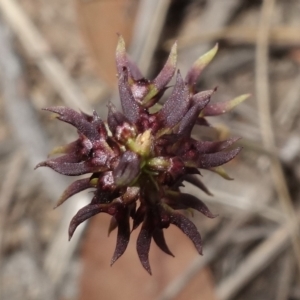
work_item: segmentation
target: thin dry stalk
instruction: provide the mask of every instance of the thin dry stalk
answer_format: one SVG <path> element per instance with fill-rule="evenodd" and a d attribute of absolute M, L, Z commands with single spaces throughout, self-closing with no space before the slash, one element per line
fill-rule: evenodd
<path fill-rule="evenodd" d="M 9 206 L 14 192 L 16 187 L 16 184 L 21 174 L 20 170 L 24 164 L 25 160 L 23 155 L 21 151 L 16 151 L 13 155 L 8 165 L 8 170 L 4 179 L 0 193 L 0 265 L 2 261 L 3 240 L 5 225 L 6 217 Z"/>
<path fill-rule="evenodd" d="M 292 283 L 294 268 L 294 261 L 293 257 L 290 252 L 291 251 L 288 251 L 283 260 L 281 268 L 281 273 L 278 277 L 278 284 L 277 289 L 276 300 L 285 300 L 289 298 L 290 288 Z"/>
<path fill-rule="evenodd" d="M 283 126 L 285 126 L 284 127 L 286 131 L 290 131 L 295 120 L 300 111 L 299 107 L 300 93 L 300 67 L 298 70 L 299 74 L 298 75 L 293 81 L 287 93 L 285 101 L 282 102 L 275 113 L 275 117 L 279 124 Z"/>
<path fill-rule="evenodd" d="M 255 65 L 256 65 L 255 72 L 255 80 L 259 117 L 262 138 L 265 148 L 271 152 L 275 152 L 276 147 L 275 142 L 275 138 L 272 124 L 272 120 L 270 102 L 270 96 L 268 72 L 268 54 L 269 38 L 270 24 L 275 3 L 275 0 L 265 0 L 263 3 L 257 38 L 256 56 Z M 285 178 L 281 163 L 277 155 L 273 158 L 270 170 L 274 185 L 282 206 L 287 218 L 294 220 L 294 224 L 297 220 L 294 209 Z M 290 232 L 292 243 L 299 271 L 300 271 L 300 243 L 295 233 Z"/>
<path fill-rule="evenodd" d="M 65 104 L 71 107 L 78 108 L 86 112 L 91 112 L 91 109 L 86 98 L 81 91 L 72 80 L 68 73 L 60 62 L 52 55 L 51 50 L 46 40 L 42 36 L 42 35 L 15 0 L 0 0 L 0 9 L 7 22 L 18 38 L 21 42 L 28 55 L 32 58 L 44 75 L 61 97 Z"/>
<path fill-rule="evenodd" d="M 169 0 L 154 1 L 150 0 L 141 0 L 139 6 L 140 6 L 138 12 L 132 43 L 130 49 L 130 53 L 139 67 L 145 74 L 149 71 L 154 53 L 158 43 L 165 20 L 171 1 Z"/>
<path fill-rule="evenodd" d="M 298 229 L 299 223 L 294 220 L 289 220 L 283 225 L 278 228 L 268 239 L 263 242 L 250 253 L 242 262 L 237 268 L 234 273 L 231 274 L 220 282 L 220 283 L 217 287 L 216 292 L 219 300 L 228 300 L 235 296 L 239 290 L 242 288 L 252 279 L 271 263 L 281 252 L 289 246 L 289 234 L 296 234 Z M 300 215 L 300 211 L 298 211 L 297 216 L 299 219 Z"/>
<path fill-rule="evenodd" d="M 3 96 L 6 115 L 14 131 L 16 137 L 22 145 L 27 154 L 27 158 L 31 165 L 34 166 L 45 158 L 45 153 L 47 153 L 48 145 L 47 135 L 43 131 L 30 104 L 27 92 L 24 74 L 21 65 L 22 65 L 12 46 L 11 38 L 5 25 L 0 21 L 0 65 L 1 69 L 0 78 L 0 82 L 3 89 Z M 65 223 L 70 220 L 72 215 L 79 209 L 71 201 L 69 205 L 67 202 L 64 208 L 64 222 L 61 223 L 45 257 L 45 269 L 54 286 L 60 283 L 67 270 L 72 256 L 76 249 L 85 225 L 84 223 L 79 229 L 71 244 L 64 246 L 67 242 L 67 227 Z M 41 174 L 45 190 L 49 192 L 50 198 L 57 199 L 67 184 L 67 181 L 54 177 L 49 173 L 46 172 Z M 86 198 L 77 196 L 77 206 L 84 206 L 86 202 Z"/>
<path fill-rule="evenodd" d="M 258 28 L 244 27 L 234 26 L 230 26 L 225 28 L 219 29 L 215 31 L 209 32 L 204 32 L 196 35 L 184 36 L 179 40 L 178 47 L 179 50 L 183 50 L 190 47 L 195 46 L 201 43 L 208 43 L 212 42 L 216 40 L 227 40 L 230 42 L 254 45 L 257 39 L 257 34 Z M 295 26 L 293 27 L 289 26 L 285 27 L 283 26 L 279 26 L 270 29 L 270 44 L 277 46 L 284 47 L 299 46 L 300 44 L 299 28 Z M 174 39 L 166 41 L 165 46 L 168 50 L 173 43 Z"/>

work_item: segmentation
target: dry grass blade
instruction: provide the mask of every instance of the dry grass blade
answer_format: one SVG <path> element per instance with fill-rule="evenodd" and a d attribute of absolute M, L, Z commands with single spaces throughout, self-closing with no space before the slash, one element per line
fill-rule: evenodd
<path fill-rule="evenodd" d="M 274 132 L 272 125 L 272 120 L 270 104 L 270 97 L 268 73 L 268 45 L 270 26 L 275 0 L 265 0 L 263 3 L 261 16 L 257 38 L 256 58 L 255 63 L 256 63 L 255 74 L 256 91 L 259 115 L 260 124 L 263 143 L 266 149 L 272 152 L 276 149 Z M 274 157 L 271 166 L 271 174 L 274 184 L 276 190 L 287 219 L 291 218 L 295 222 L 297 221 L 293 206 L 280 161 L 278 157 Z M 292 243 L 299 271 L 300 271 L 300 243 L 298 238 L 295 234 L 291 232 Z"/>
<path fill-rule="evenodd" d="M 292 282 L 294 270 L 294 262 L 293 257 L 290 252 L 291 251 L 288 251 L 285 256 L 283 262 L 282 261 L 281 273 L 278 277 L 278 284 L 277 291 L 276 300 L 284 300 L 289 298 L 290 287 Z"/>
<path fill-rule="evenodd" d="M 289 244 L 289 236 L 291 233 L 296 234 L 300 222 L 295 222 L 295 220 L 290 220 L 282 226 L 273 233 L 268 239 L 263 242 L 245 258 L 241 264 L 237 268 L 235 272 L 224 279 L 220 283 L 217 287 L 217 294 L 219 300 L 228 300 L 230 299 L 253 278 L 261 271 L 270 264 L 270 262 L 286 248 Z M 300 218 L 300 211 L 298 211 L 297 217 Z"/>
<path fill-rule="evenodd" d="M 191 47 L 204 42 L 207 43 L 212 42 L 216 40 L 228 40 L 229 42 L 233 42 L 252 45 L 256 43 L 257 28 L 231 26 L 233 27 L 228 27 L 211 32 L 205 32 L 197 35 L 191 36 L 182 37 L 179 41 L 179 50 L 183 50 L 186 48 Z M 296 46 L 300 45 L 299 28 L 297 27 L 283 27 L 275 27 L 270 30 L 270 44 L 283 47 Z M 165 43 L 165 46 L 168 50 L 175 40 L 170 40 Z"/>
<path fill-rule="evenodd" d="M 85 97 L 73 82 L 69 75 L 60 62 L 51 54 L 51 50 L 46 41 L 16 1 L 12 0 L 0 0 L 0 9 L 4 17 L 21 42 L 28 54 L 28 55 L 32 57 L 37 65 L 48 80 L 53 86 L 62 98 L 62 99 L 68 106 L 81 109 L 89 113 L 91 110 Z"/>
<path fill-rule="evenodd" d="M 0 193 L 0 265 L 2 261 L 2 257 L 3 237 L 4 232 L 6 217 L 8 208 L 14 192 L 16 187 L 15 186 L 21 174 L 20 170 L 21 170 L 23 165 L 25 161 L 24 157 L 21 151 L 18 151 L 14 153 L 12 158 L 8 166 L 8 171 L 4 180 L 2 186 Z"/>
<path fill-rule="evenodd" d="M 164 0 L 156 2 L 151 0 L 142 0 L 139 5 L 140 5 L 137 18 L 136 23 L 133 39 L 130 49 L 130 53 L 137 64 L 142 71 L 148 73 L 152 59 L 165 21 L 166 15 L 170 5 L 171 1 L 169 0 Z"/>
<path fill-rule="evenodd" d="M 282 102 L 275 113 L 275 117 L 279 124 L 283 125 L 287 131 L 291 130 L 293 123 L 294 122 L 296 117 L 300 110 L 299 108 L 300 88 L 300 67 L 298 70 L 299 74 L 298 75 L 294 80 L 286 96 L 286 100 Z"/>
<path fill-rule="evenodd" d="M 11 124 L 14 130 L 15 136 L 24 147 L 24 151 L 28 154 L 28 159 L 32 167 L 39 161 L 43 159 L 48 148 L 46 135 L 39 123 L 32 108 L 26 91 L 23 71 L 18 57 L 15 53 L 6 27 L 1 21 L 0 26 L 0 65 L 1 69 L 0 78 L 3 89 L 4 103 L 7 117 Z M 50 277 L 55 284 L 59 282 L 63 277 L 67 269 L 70 259 L 76 248 L 82 232 L 84 225 L 81 228 L 72 244 L 62 248 L 62 239 L 67 243 L 66 224 L 62 223 L 58 229 L 56 236 L 53 240 L 45 259 L 45 268 Z M 57 199 L 67 183 L 66 181 L 60 179 L 56 179 L 49 173 L 43 173 L 43 181 L 45 189 L 53 199 Z M 64 220 L 68 221 L 71 218 L 69 214 L 74 214 L 78 207 L 71 205 L 65 205 L 65 216 Z M 84 206 L 85 200 L 81 197 L 77 202 L 79 206 Z"/>

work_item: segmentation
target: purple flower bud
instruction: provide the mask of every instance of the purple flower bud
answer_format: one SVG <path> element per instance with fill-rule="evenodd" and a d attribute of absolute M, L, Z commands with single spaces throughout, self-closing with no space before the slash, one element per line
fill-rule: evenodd
<path fill-rule="evenodd" d="M 231 160 L 240 152 L 241 148 L 229 149 L 238 139 L 234 137 L 224 141 L 201 141 L 191 137 L 193 126 L 210 126 L 205 117 L 219 115 L 230 110 L 236 105 L 246 99 L 249 95 L 243 95 L 225 103 L 210 103 L 211 98 L 216 89 L 200 92 L 196 91 L 196 81 L 203 70 L 217 52 L 217 46 L 197 60 L 189 71 L 184 81 L 178 70 L 175 85 L 171 94 L 159 110 L 153 113 L 152 107 L 159 101 L 176 71 L 177 45 L 173 46 L 167 62 L 154 80 L 145 79 L 138 68 L 129 58 L 126 52 L 124 39 L 120 36 L 116 52 L 116 60 L 119 84 L 119 89 L 122 112 L 118 111 L 112 103 L 108 104 L 107 124 L 94 112 L 90 115 L 63 107 L 52 107 L 44 109 L 56 114 L 56 118 L 75 127 L 78 133 L 78 139 L 68 145 L 55 148 L 51 153 L 59 156 L 40 163 L 37 167 L 46 166 L 61 174 L 72 176 L 88 174 L 87 178 L 77 180 L 68 187 L 58 201 L 57 207 L 75 194 L 87 189 L 93 189 L 93 195 L 90 204 L 80 209 L 70 222 L 69 239 L 81 223 L 99 213 L 108 213 L 111 217 L 108 233 L 115 229 L 118 229 L 116 247 L 111 261 L 112 265 L 125 251 L 129 242 L 131 232 L 141 226 L 137 241 L 137 253 L 143 267 L 151 274 L 149 259 L 149 251 L 152 238 L 159 248 L 168 255 L 174 256 L 166 244 L 163 230 L 173 224 L 190 238 L 199 254 L 202 254 L 202 241 L 196 225 L 177 210 L 193 209 L 210 218 L 216 217 L 202 201 L 196 197 L 185 193 L 181 193 L 179 189 L 186 180 L 207 194 L 212 195 L 199 178 L 200 169 L 207 169 L 229 179 L 230 178 L 221 166 Z M 130 229 L 130 219 L 134 221 Z"/>

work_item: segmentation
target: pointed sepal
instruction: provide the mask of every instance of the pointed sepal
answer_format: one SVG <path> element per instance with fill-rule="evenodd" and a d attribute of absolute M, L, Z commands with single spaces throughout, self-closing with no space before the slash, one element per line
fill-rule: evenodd
<path fill-rule="evenodd" d="M 151 233 L 149 229 L 144 224 L 138 236 L 137 241 L 137 250 L 138 256 L 142 265 L 150 275 L 152 275 L 151 268 L 149 262 L 149 253 L 151 241 Z"/>
<path fill-rule="evenodd" d="M 115 251 L 111 260 L 111 266 L 113 265 L 118 258 L 122 256 L 126 249 L 128 245 L 130 237 L 130 233 L 129 216 L 124 216 L 124 215 L 120 218 L 117 217 L 118 228 L 117 241 Z M 123 214 L 125 213 L 127 212 L 123 212 Z"/>
<path fill-rule="evenodd" d="M 56 208 L 62 204 L 69 198 L 74 195 L 80 192 L 89 188 L 95 187 L 95 186 L 90 180 L 90 178 L 85 178 L 83 179 L 77 180 L 70 185 L 63 193 L 59 199 L 55 207 L 53 208 Z"/>
<path fill-rule="evenodd" d="M 188 90 L 179 72 L 178 71 L 175 85 L 172 93 L 165 103 L 161 109 L 157 114 L 157 119 L 160 120 L 165 127 L 171 127 L 177 124 L 187 112 L 189 107 L 189 101 Z"/>
<path fill-rule="evenodd" d="M 170 81 L 174 75 L 176 69 L 177 59 L 177 42 L 175 42 L 171 49 L 168 59 L 163 68 L 154 80 L 153 82 L 155 86 L 157 91 L 161 91 Z"/>
<path fill-rule="evenodd" d="M 228 112 L 232 110 L 233 108 L 241 103 L 247 99 L 252 95 L 248 94 L 245 94 L 228 101 L 211 104 L 207 105 L 205 109 L 201 112 L 201 116 L 215 116 L 223 114 Z"/>
<path fill-rule="evenodd" d="M 164 236 L 164 234 L 162 229 L 155 229 L 153 232 L 153 239 L 157 246 L 164 252 L 169 255 L 174 257 L 173 253 L 171 252 L 166 243 Z"/>
<path fill-rule="evenodd" d="M 84 135 L 89 139 L 93 141 L 101 138 L 100 135 L 96 129 L 91 123 L 87 121 L 85 117 L 81 114 L 72 109 L 66 107 L 58 106 L 56 107 L 51 107 L 45 108 L 43 109 L 58 114 L 57 119 L 58 119 L 65 122 L 70 124 L 77 128 L 78 131 Z"/>
<path fill-rule="evenodd" d="M 134 98 L 133 94 L 128 81 L 128 69 L 124 66 L 119 77 L 119 85 L 118 83 L 121 103 L 124 114 L 128 120 L 132 123 L 136 124 L 138 121 L 143 110 L 143 109 Z"/>
<path fill-rule="evenodd" d="M 185 81 L 188 85 L 190 89 L 194 89 L 193 88 L 197 81 L 200 75 L 207 65 L 209 64 L 216 54 L 218 50 L 218 44 L 216 44 L 213 48 L 203 55 L 197 59 L 194 63 L 186 76 Z"/>
<path fill-rule="evenodd" d="M 173 212 L 170 216 L 170 222 L 176 226 L 185 234 L 189 237 L 194 244 L 199 254 L 202 255 L 202 242 L 200 234 L 197 229 L 195 225 L 186 217 L 179 213 L 175 212 Z"/>

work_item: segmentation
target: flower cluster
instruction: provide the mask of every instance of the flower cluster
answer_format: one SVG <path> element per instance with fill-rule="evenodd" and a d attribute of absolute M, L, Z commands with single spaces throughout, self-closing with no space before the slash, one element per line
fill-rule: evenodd
<path fill-rule="evenodd" d="M 218 115 L 227 112 L 249 96 L 244 95 L 227 102 L 213 104 L 209 103 L 214 90 L 197 92 L 195 85 L 200 74 L 217 52 L 217 46 L 195 61 L 184 80 L 178 70 L 176 76 L 176 82 L 170 95 L 162 106 L 158 104 L 176 70 L 176 43 L 172 48 L 166 64 L 154 80 L 148 80 L 144 78 L 136 65 L 131 61 L 126 53 L 124 40 L 120 35 L 116 52 L 116 60 L 118 76 L 118 84 L 123 113 L 118 111 L 112 103 L 108 103 L 108 115 L 106 123 L 94 112 L 90 115 L 64 107 L 52 107 L 44 109 L 56 114 L 56 118 L 72 125 L 78 130 L 78 139 L 68 145 L 56 148 L 53 153 L 63 155 L 43 161 L 37 167 L 46 166 L 62 174 L 72 176 L 91 174 L 87 178 L 77 180 L 68 187 L 59 200 L 57 206 L 75 194 L 89 188 L 94 189 L 92 200 L 89 204 L 78 211 L 71 221 L 69 231 L 70 239 L 78 225 L 93 216 L 102 212 L 112 215 L 109 232 L 117 228 L 117 244 L 111 261 L 112 265 L 125 251 L 130 238 L 130 233 L 141 225 L 141 229 L 137 239 L 137 253 L 144 268 L 151 274 L 148 256 L 152 238 L 161 250 L 173 256 L 165 241 L 163 229 L 172 224 L 180 228 L 193 242 L 198 252 L 202 255 L 202 244 L 200 235 L 196 227 L 180 210 L 195 209 L 210 218 L 215 217 L 203 202 L 194 196 L 180 191 L 184 181 L 190 182 L 209 195 L 209 191 L 199 179 L 199 168 L 221 173 L 220 166 L 232 159 L 240 152 L 241 148 L 224 151 L 235 142 L 237 138 L 214 142 L 197 140 L 191 137 L 191 131 L 195 125 L 210 126 L 205 117 Z M 134 220 L 130 227 L 130 219 Z"/>

